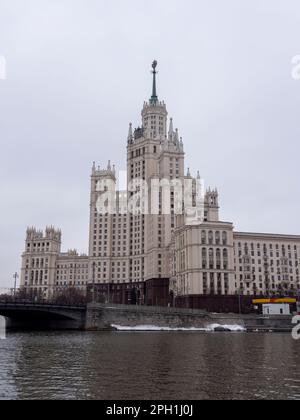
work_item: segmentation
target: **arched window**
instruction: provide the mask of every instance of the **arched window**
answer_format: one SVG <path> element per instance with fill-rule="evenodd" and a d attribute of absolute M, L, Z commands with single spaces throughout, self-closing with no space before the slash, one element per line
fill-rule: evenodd
<path fill-rule="evenodd" d="M 218 248 L 216 251 L 216 260 L 217 270 L 220 270 L 221 268 L 221 250 Z"/>
<path fill-rule="evenodd" d="M 221 241 L 220 233 L 218 230 L 215 234 L 216 240 L 216 244 L 219 245 L 220 245 Z"/>
<path fill-rule="evenodd" d="M 35 274 L 35 284 L 38 285 L 39 275 L 39 271 L 36 271 Z"/>
<path fill-rule="evenodd" d="M 202 244 L 206 244 L 206 231 L 202 231 L 201 234 L 201 240 Z"/>
<path fill-rule="evenodd" d="M 207 273 L 203 273 L 203 294 L 207 294 L 208 292 L 208 284 Z"/>
<path fill-rule="evenodd" d="M 209 267 L 210 269 L 214 269 L 214 252 L 213 248 L 210 248 L 209 251 Z"/>
<path fill-rule="evenodd" d="M 209 245 L 212 245 L 213 244 L 214 236 L 212 231 L 209 231 Z"/>
<path fill-rule="evenodd" d="M 228 268 L 228 251 L 229 250 L 225 249 L 223 251 L 223 264 L 224 270 L 227 270 Z"/>
<path fill-rule="evenodd" d="M 223 245 L 227 245 L 227 232 L 223 232 L 222 235 L 222 239 Z"/>
<path fill-rule="evenodd" d="M 207 268 L 207 252 L 206 248 L 202 248 L 202 268 L 205 269 Z"/>

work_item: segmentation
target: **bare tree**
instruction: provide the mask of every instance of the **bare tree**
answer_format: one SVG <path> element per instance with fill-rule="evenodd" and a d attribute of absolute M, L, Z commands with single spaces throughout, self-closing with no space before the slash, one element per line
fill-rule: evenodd
<path fill-rule="evenodd" d="M 57 291 L 53 297 L 53 303 L 55 303 L 61 305 L 85 305 L 87 302 L 87 297 L 85 291 L 81 290 L 77 288 L 69 288 Z"/>

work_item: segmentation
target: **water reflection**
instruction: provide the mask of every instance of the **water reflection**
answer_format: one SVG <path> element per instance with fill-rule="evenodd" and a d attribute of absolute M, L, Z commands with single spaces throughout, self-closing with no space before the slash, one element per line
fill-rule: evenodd
<path fill-rule="evenodd" d="M 300 361 L 299 344 L 288 335 L 274 334 L 257 335 L 237 334 L 161 333 L 125 333 L 48 333 L 14 334 L 9 335 L 7 340 L 0 341 L 0 398 L 21 399 L 169 399 L 253 399 L 257 398 L 280 399 L 300 399 Z"/>

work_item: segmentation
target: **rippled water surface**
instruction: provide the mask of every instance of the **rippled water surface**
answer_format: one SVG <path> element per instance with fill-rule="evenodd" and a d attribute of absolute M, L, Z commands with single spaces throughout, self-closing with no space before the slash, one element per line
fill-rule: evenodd
<path fill-rule="evenodd" d="M 0 399 L 175 399 L 300 399 L 300 342 L 293 341 L 289 334 L 210 334 L 188 333 L 75 333 L 16 333 L 8 335 L 7 340 L 0 340 Z"/>

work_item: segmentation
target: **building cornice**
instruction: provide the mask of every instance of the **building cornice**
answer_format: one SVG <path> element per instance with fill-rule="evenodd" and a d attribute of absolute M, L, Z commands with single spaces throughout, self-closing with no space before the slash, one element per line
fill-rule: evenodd
<path fill-rule="evenodd" d="M 251 238 L 255 240 L 256 239 L 260 239 L 258 240 L 264 239 L 268 240 L 272 239 L 275 240 L 279 240 L 300 241 L 300 235 L 277 234 L 267 233 L 244 232 L 235 232 L 234 230 L 234 239 L 241 238 L 239 239 Z"/>

